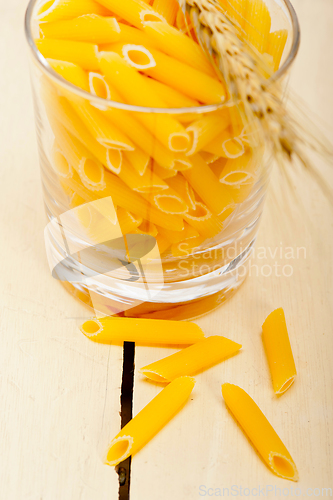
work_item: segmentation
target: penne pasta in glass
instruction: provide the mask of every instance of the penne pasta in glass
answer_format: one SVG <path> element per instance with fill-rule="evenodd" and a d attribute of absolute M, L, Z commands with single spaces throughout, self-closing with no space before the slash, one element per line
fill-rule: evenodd
<path fill-rule="evenodd" d="M 190 377 L 179 377 L 167 386 L 124 427 L 111 442 L 105 461 L 106 465 L 116 465 L 130 456 L 135 454 L 163 428 L 182 407 L 189 397 L 195 385 L 195 380 Z"/>
<path fill-rule="evenodd" d="M 185 309 L 193 313 L 194 307 L 187 307 L 192 300 L 218 307 L 219 299 L 201 300 L 204 294 L 225 298 L 238 289 L 247 273 L 236 274 L 240 265 L 247 267 L 248 250 L 255 240 L 266 190 L 269 152 L 262 150 L 256 128 L 248 123 L 244 104 L 233 99 L 228 80 L 223 79 L 214 59 L 206 52 L 198 31 L 202 16 L 197 19 L 192 6 L 185 15 L 177 0 L 50 0 L 42 3 L 36 0 L 27 25 L 32 66 L 35 106 L 37 112 L 44 186 L 48 215 L 52 222 L 64 212 L 79 208 L 83 238 L 94 242 L 101 263 L 112 259 L 113 248 L 103 236 L 109 234 L 108 222 L 90 216 L 89 208 L 83 205 L 111 197 L 119 222 L 119 242 L 125 259 L 131 264 L 129 241 L 149 241 L 146 258 L 151 270 L 143 277 L 138 269 L 130 277 L 126 262 L 118 260 L 120 267 L 94 277 L 94 285 L 88 280 L 84 286 L 77 281 L 65 286 L 77 297 L 85 297 L 85 304 L 102 304 L 105 314 L 130 314 L 130 309 L 170 317 L 172 309 L 177 317 L 181 317 Z M 287 25 L 277 21 L 273 9 L 262 0 L 219 0 L 222 11 L 230 18 L 239 38 L 259 56 L 261 50 L 267 75 L 287 60 L 291 44 L 284 50 L 288 36 L 294 40 Z M 58 264 L 64 277 L 69 267 L 73 270 L 70 280 L 80 266 L 91 276 L 96 262 L 75 254 L 70 265 L 63 261 Z M 67 255 L 51 223 L 47 230 L 51 257 L 55 262 L 60 254 Z M 137 306 L 141 300 L 147 301 L 147 308 Z M 216 55 L 219 49 L 214 41 L 212 48 Z M 105 242 L 99 253 L 99 239 Z M 230 259 L 227 253 L 230 248 L 234 251 Z M 212 37 L 208 27 L 204 36 Z"/>
<path fill-rule="evenodd" d="M 288 390 L 293 383 L 297 374 L 295 363 L 290 343 L 284 312 L 282 308 L 278 308 L 267 317 L 262 327 L 263 333 L 262 337 L 269 366 L 271 374 L 274 392 L 278 395 L 282 394 Z"/>
<path fill-rule="evenodd" d="M 239 344 L 221 336 L 211 336 L 195 344 L 167 357 L 146 366 L 139 370 L 141 374 L 156 382 L 168 383 L 181 376 L 187 376 L 196 374 L 220 362 L 226 358 L 236 353 L 242 346 Z"/>
<path fill-rule="evenodd" d="M 106 317 L 104 318 L 94 318 L 87 321 L 81 325 L 80 330 L 89 339 L 97 343 L 110 344 L 122 342 L 134 342 L 139 344 L 150 345 L 160 344 L 161 345 L 171 345 L 175 344 L 190 345 L 204 339 L 204 335 L 200 327 L 194 323 L 190 322 L 174 322 L 159 320 L 152 321 L 143 319 Z"/>
<path fill-rule="evenodd" d="M 235 418 L 243 429 L 247 436 L 272 472 L 285 479 L 296 481 L 299 479 L 297 468 L 289 452 L 263 413 L 251 397 L 242 389 L 236 385 L 227 383 L 222 385 L 222 394 L 227 406 Z"/>

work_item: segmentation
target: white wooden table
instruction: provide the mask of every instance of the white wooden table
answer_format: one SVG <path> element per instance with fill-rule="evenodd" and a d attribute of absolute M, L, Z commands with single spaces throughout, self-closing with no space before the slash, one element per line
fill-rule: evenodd
<path fill-rule="evenodd" d="M 301 202 L 299 206 L 287 195 L 277 206 L 272 198 L 268 200 L 250 276 L 237 295 L 219 309 L 197 321 L 207 334 L 223 334 L 243 344 L 243 352 L 200 375 L 191 399 L 181 413 L 131 461 L 131 500 L 192 500 L 220 492 L 248 495 L 246 488 L 264 488 L 265 496 L 282 498 L 298 486 L 304 496 L 326 495 L 322 488 L 333 488 L 333 408 L 332 253 L 333 247 L 332 210 L 318 188 L 304 174 L 295 177 L 295 190 Z M 76 324 L 88 314 L 50 275 L 44 251 L 43 230 L 45 225 L 25 42 L 23 32 L 24 0 L 0 1 L 0 156 L 0 273 L 0 498 L 6 500 L 114 500 L 118 498 L 118 476 L 114 469 L 102 464 L 102 458 L 109 441 L 119 430 L 120 391 L 122 372 L 122 347 L 93 344 L 81 335 Z M 302 28 L 302 46 L 292 74 L 292 86 L 318 115 L 328 135 L 333 139 L 333 70 L 332 66 L 333 0 L 294 0 Z M 220 387 L 224 380 L 239 384 L 252 395 L 270 419 L 295 459 L 300 473 L 300 482 L 296 485 L 271 474 L 228 413 L 221 397 Z M 261 338 L 261 325 L 267 314 L 279 306 L 284 306 L 299 374 L 295 385 L 278 400 L 273 394 Z M 161 389 L 142 379 L 135 371 L 134 415 Z M 173 350 L 137 347 L 135 361 L 137 368 L 167 354 Z M 316 160 L 332 186 L 333 173 L 330 167 Z M 272 189 L 278 191 L 279 177 L 275 172 Z"/>

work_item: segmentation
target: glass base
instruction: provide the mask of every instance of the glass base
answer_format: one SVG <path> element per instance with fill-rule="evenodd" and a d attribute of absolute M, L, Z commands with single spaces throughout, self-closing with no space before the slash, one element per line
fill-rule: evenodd
<path fill-rule="evenodd" d="M 234 294 L 240 287 L 247 277 L 249 268 L 249 261 L 255 241 L 254 238 L 246 249 L 227 265 L 213 272 L 191 279 L 164 284 L 159 293 L 155 295 L 154 301 L 141 300 L 138 296 L 131 296 L 131 287 L 126 288 L 124 281 L 103 276 L 94 278 L 93 283 L 90 279 L 89 285 L 82 282 L 61 281 L 63 285 L 70 294 L 82 302 L 91 309 L 91 315 L 130 317 L 177 320 L 184 320 L 197 318 L 217 308 Z M 66 272 L 73 274 L 73 267 L 69 269 L 63 269 L 62 276 L 66 276 Z M 122 295 L 118 292 L 122 290 Z"/>

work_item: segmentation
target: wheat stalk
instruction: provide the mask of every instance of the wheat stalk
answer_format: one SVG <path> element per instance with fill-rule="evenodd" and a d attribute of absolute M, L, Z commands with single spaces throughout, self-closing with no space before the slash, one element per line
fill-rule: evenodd
<path fill-rule="evenodd" d="M 327 191 L 326 183 L 312 165 L 307 156 L 305 150 L 309 148 L 332 160 L 333 156 L 332 146 L 321 137 L 319 131 L 312 133 L 313 127 L 304 115 L 298 120 L 287 106 L 283 98 L 281 83 L 273 78 L 266 78 L 272 75 L 272 71 L 267 64 L 263 55 L 241 38 L 241 33 L 238 27 L 229 17 L 217 0 L 179 0 L 182 9 L 188 13 L 195 32 L 200 43 L 214 64 L 220 77 L 225 83 L 231 99 L 236 103 L 241 102 L 247 122 L 251 125 L 259 141 L 270 144 L 275 158 L 282 167 L 298 159 L 316 178 L 321 185 L 323 189 Z"/>

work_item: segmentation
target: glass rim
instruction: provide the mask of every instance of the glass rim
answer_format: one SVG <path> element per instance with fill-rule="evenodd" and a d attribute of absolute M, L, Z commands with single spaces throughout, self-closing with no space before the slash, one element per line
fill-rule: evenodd
<path fill-rule="evenodd" d="M 31 22 L 33 12 L 38 0 L 30 0 L 25 14 L 25 18 L 24 22 L 26 39 L 36 62 L 51 78 L 71 92 L 87 100 L 92 101 L 100 107 L 106 106 L 132 112 L 175 114 L 194 113 L 205 113 L 214 111 L 234 104 L 229 101 L 221 103 L 192 107 L 174 108 L 163 108 L 147 107 L 127 104 L 96 96 L 80 88 L 69 82 L 58 74 L 48 63 L 46 59 L 38 50 L 32 35 Z M 289 0 L 281 0 L 287 9 L 290 16 L 292 31 L 292 43 L 287 57 L 283 64 L 271 77 L 268 81 L 274 82 L 283 77 L 286 73 L 295 59 L 299 49 L 300 41 L 300 27 L 297 15 L 294 8 Z"/>

